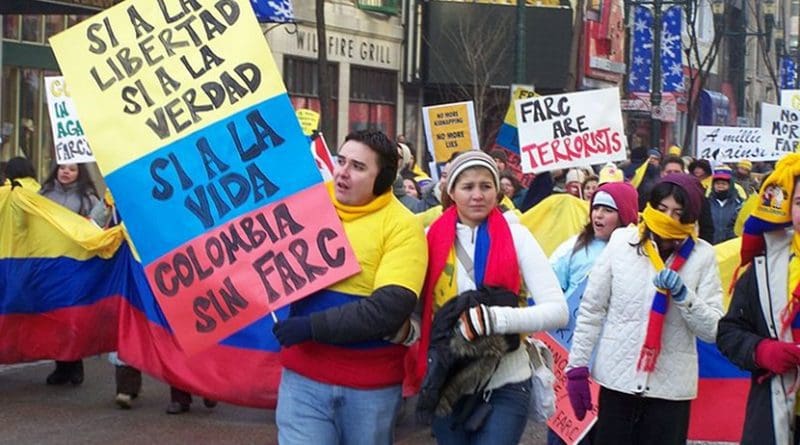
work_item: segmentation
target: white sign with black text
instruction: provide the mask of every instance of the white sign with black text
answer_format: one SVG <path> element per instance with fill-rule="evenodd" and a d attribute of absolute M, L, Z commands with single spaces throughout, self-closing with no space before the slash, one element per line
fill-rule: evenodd
<path fill-rule="evenodd" d="M 774 151 L 767 150 L 762 143 L 762 129 L 758 127 L 733 127 L 697 126 L 696 158 L 720 162 L 736 162 L 740 160 L 760 161 L 773 160 Z"/>
<path fill-rule="evenodd" d="M 96 162 L 89 145 L 78 117 L 76 108 L 67 88 L 64 78 L 60 76 L 45 77 L 45 88 L 52 131 L 57 164 L 64 164 Z"/>
<path fill-rule="evenodd" d="M 762 103 L 762 108 L 761 123 L 763 147 L 768 154 L 764 159 L 777 159 L 787 153 L 793 153 L 800 141 L 800 111 L 782 107 L 774 104 Z"/>
<path fill-rule="evenodd" d="M 536 173 L 571 167 L 603 163 L 622 160 L 626 158 L 626 141 L 621 113 L 619 91 L 616 87 L 580 92 L 523 99 L 515 101 L 515 108 L 519 138 L 522 171 L 526 173 Z"/>

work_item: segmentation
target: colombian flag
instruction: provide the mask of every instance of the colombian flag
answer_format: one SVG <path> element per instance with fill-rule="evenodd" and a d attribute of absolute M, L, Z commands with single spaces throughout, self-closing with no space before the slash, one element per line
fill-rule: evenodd
<path fill-rule="evenodd" d="M 128 243 L 122 225 L 103 231 L 90 221 L 23 187 L 0 186 L 0 342 L 0 363 L 14 363 L 45 359 L 72 360 L 118 349 L 122 359 L 145 372 L 178 387 L 209 398 L 245 406 L 274 408 L 279 380 L 278 345 L 271 333 L 272 318 L 265 317 L 208 349 L 189 357 L 179 348 L 172 331 L 147 282 L 142 265 L 136 259 Z M 284 319 L 286 311 L 278 311 Z"/>

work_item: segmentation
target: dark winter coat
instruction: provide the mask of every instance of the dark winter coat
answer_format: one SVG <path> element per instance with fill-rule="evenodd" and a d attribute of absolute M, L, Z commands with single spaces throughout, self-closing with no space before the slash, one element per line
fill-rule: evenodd
<path fill-rule="evenodd" d="M 729 190 L 727 199 L 722 202 L 716 198 L 713 194 L 707 198 L 714 227 L 714 234 L 711 243 L 717 244 L 735 237 L 734 228 L 737 217 L 742 205 L 742 201 L 738 197 L 733 189 Z"/>
<path fill-rule="evenodd" d="M 738 281 L 727 313 L 719 322 L 717 340 L 718 349 L 732 362 L 741 368 L 751 372 L 751 385 L 747 403 L 744 428 L 741 444 L 792 444 L 796 417 L 794 412 L 796 393 L 784 391 L 793 385 L 797 371 L 770 377 L 765 369 L 760 368 L 755 361 L 755 349 L 760 341 L 769 338 L 791 341 L 791 332 L 780 333 L 780 313 L 786 307 L 789 255 L 792 232 L 777 231 L 765 234 L 768 249 L 765 256 L 756 257 L 751 266 Z"/>
<path fill-rule="evenodd" d="M 482 288 L 478 290 L 467 291 L 450 300 L 436 312 L 431 333 L 431 341 L 428 354 L 428 368 L 421 388 L 417 409 L 418 418 L 424 421 L 430 421 L 434 413 L 440 417 L 452 413 L 453 407 L 462 396 L 474 393 L 489 381 L 504 354 L 520 346 L 519 334 L 481 336 L 471 342 L 467 341 L 454 329 L 459 316 L 467 309 L 482 304 L 490 306 L 517 306 L 520 302 L 515 294 L 507 290 Z"/>

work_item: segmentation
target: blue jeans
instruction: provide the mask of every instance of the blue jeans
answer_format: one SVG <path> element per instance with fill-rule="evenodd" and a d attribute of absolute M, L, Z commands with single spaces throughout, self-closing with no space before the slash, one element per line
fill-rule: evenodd
<path fill-rule="evenodd" d="M 351 444 L 378 445 L 387 445 L 392 443 L 396 416 L 401 402 L 401 385 L 372 390 L 363 390 L 317 382 L 284 368 L 279 388 L 276 418 L 278 429 L 278 440 L 281 445 Z"/>
<path fill-rule="evenodd" d="M 527 423 L 531 393 L 531 381 L 529 379 L 522 382 L 508 384 L 493 390 L 489 399 L 492 409 L 482 428 L 475 432 L 468 432 L 463 429 L 463 424 L 454 424 L 453 416 L 437 417 L 433 420 L 432 429 L 438 445 L 515 445 L 519 443 Z M 462 398 L 454 408 L 454 412 L 458 412 L 466 398 Z"/>

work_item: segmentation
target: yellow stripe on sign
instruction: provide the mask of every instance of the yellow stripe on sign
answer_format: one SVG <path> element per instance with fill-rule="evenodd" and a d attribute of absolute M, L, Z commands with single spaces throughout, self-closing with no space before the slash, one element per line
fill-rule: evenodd
<path fill-rule="evenodd" d="M 120 167 L 153 151 L 228 116 L 285 92 L 285 86 L 248 0 L 197 0 L 190 2 L 171 0 L 128 0 L 104 11 L 53 37 L 50 41 L 75 103 L 87 137 L 103 173 L 107 175 Z"/>

